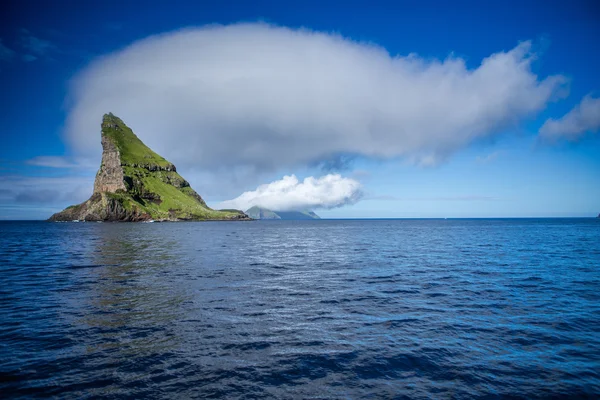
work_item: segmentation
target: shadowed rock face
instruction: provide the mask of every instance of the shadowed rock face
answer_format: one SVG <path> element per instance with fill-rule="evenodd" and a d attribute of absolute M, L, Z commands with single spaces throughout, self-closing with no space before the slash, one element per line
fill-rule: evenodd
<path fill-rule="evenodd" d="M 121 161 L 119 149 L 115 146 L 114 142 L 104 135 L 102 135 L 101 140 L 103 151 L 101 165 L 95 179 L 94 188 L 94 193 L 111 192 L 117 192 L 117 190 L 126 190 L 124 182 L 124 174 L 121 165 Z"/>
<path fill-rule="evenodd" d="M 186 180 L 177 173 L 175 166 L 146 146 L 121 120 L 110 113 L 103 116 L 101 140 L 103 150 L 102 161 L 95 180 L 93 194 L 86 202 L 72 206 L 50 217 L 50 221 L 69 221 L 73 220 L 96 221 L 126 221 L 167 220 L 171 221 L 186 220 L 250 220 L 248 216 L 241 211 L 233 210 L 219 211 L 210 209 L 199 194 L 194 191 Z"/>

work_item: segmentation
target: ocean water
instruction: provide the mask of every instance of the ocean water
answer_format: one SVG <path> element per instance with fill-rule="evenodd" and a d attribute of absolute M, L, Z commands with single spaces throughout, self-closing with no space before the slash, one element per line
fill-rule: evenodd
<path fill-rule="evenodd" d="M 0 398 L 211 398 L 352 399 L 399 398 L 422 399 L 453 398 L 598 398 L 600 394 L 600 219 L 557 219 L 278 221 L 131 224 L 16 222 L 0 222 Z"/>

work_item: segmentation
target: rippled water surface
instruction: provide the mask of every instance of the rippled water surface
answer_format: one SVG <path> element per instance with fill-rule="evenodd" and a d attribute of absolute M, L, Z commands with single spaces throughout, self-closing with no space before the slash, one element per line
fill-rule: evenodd
<path fill-rule="evenodd" d="M 600 219 L 424 220 L 226 222 L 141 224 L 12 222 L 0 223 L 0 397 L 117 398 L 450 398 L 553 397 L 594 398 L 600 394 Z"/>

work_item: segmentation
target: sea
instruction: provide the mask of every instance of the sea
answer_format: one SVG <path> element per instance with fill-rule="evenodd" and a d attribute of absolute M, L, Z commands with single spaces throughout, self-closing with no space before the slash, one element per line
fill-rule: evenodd
<path fill-rule="evenodd" d="M 0 398 L 117 399 L 495 399 L 600 398 L 600 218 L 573 219 L 426 219 L 146 223 L 90 223 L 0 222 Z"/>

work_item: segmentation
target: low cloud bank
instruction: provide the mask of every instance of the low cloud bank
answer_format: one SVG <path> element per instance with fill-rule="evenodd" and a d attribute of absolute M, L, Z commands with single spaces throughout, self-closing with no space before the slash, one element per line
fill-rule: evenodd
<path fill-rule="evenodd" d="M 357 202 L 362 196 L 361 186 L 359 182 L 349 178 L 345 178 L 338 174 L 329 174 L 318 178 L 308 176 L 301 183 L 295 175 L 285 176 L 280 180 L 261 185 L 256 190 L 245 192 L 237 198 L 219 203 L 217 208 L 221 209 L 228 208 L 246 210 L 254 206 L 260 206 L 275 211 L 285 211 L 323 208 L 328 209 L 339 207 Z"/>
<path fill-rule="evenodd" d="M 0 206 L 20 204 L 52 206 L 61 207 L 65 207 L 72 204 L 77 204 L 87 199 L 92 193 L 94 177 L 65 176 L 59 177 L 36 177 L 17 175 L 0 175 Z"/>

